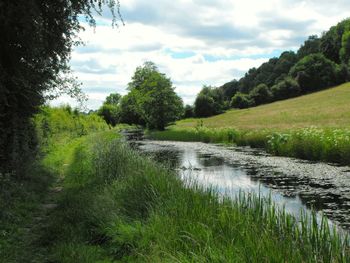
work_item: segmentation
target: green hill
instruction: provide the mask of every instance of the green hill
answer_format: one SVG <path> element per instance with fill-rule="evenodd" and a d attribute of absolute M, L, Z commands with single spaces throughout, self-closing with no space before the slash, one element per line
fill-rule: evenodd
<path fill-rule="evenodd" d="M 241 129 L 273 129 L 282 130 L 296 128 L 301 128 L 313 126 L 324 128 L 335 127 L 341 128 L 350 127 L 350 82 L 333 88 L 295 98 L 263 105 L 247 109 L 234 109 L 213 117 L 197 119 L 186 119 L 177 122 L 173 128 L 181 128 L 194 127 L 198 125 L 198 121 L 202 119 L 204 127 L 213 128 L 227 128 L 229 127 Z"/>

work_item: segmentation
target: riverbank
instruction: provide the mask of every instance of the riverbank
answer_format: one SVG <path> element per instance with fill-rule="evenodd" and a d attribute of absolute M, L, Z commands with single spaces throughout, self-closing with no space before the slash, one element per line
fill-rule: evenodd
<path fill-rule="evenodd" d="M 51 166 L 60 168 L 64 174 L 64 189 L 56 209 L 51 215 L 46 233 L 42 238 L 48 242 L 48 249 L 53 261 L 64 262 L 94 262 L 98 261 L 111 262 L 117 260 L 128 262 L 162 262 L 166 261 L 185 262 L 235 262 L 239 261 L 250 262 L 317 262 L 348 262 L 350 255 L 344 254 L 345 248 L 337 234 L 333 235 L 325 220 L 319 227 L 314 220 L 307 223 L 305 218 L 299 229 L 297 220 L 282 211 L 278 211 L 269 200 L 252 195 L 241 195 L 235 200 L 226 198 L 221 202 L 218 194 L 213 188 L 206 189 L 191 181 L 184 182 L 172 171 L 139 154 L 120 141 L 116 132 L 112 131 L 83 137 L 72 142 L 50 160 Z"/>
<path fill-rule="evenodd" d="M 122 140 L 118 130 L 106 130 L 98 119 L 94 119 L 95 125 L 89 120 L 86 126 L 75 123 L 78 133 L 74 129 L 64 136 L 59 129 L 67 130 L 64 126 L 58 125 L 63 115 L 70 119 L 63 111 L 54 112 L 38 119 L 49 132 L 56 130 L 55 136 L 44 136 L 46 149 L 38 165 L 49 177 L 51 181 L 44 183 L 47 177 L 42 177 L 40 173 L 36 177 L 42 188 L 22 189 L 30 194 L 39 191 L 36 201 L 17 200 L 16 207 L 24 210 L 8 208 L 5 213 L 12 214 L 16 219 L 19 213 L 27 214 L 29 226 L 36 223 L 36 227 L 29 229 L 30 237 L 21 244 L 15 242 L 23 237 L 22 232 L 10 231 L 6 239 L 2 235 L 0 244 L 10 240 L 6 247 L 6 255 L 0 254 L 0 261 L 11 262 L 18 262 L 18 258 L 42 262 L 191 262 L 350 262 L 349 241 L 342 240 L 337 232 L 329 228 L 325 220 L 318 224 L 315 218 L 304 219 L 300 222 L 274 206 L 270 199 L 241 193 L 236 199 L 222 198 L 214 187 L 205 188 L 192 180 L 183 181 L 174 171 L 133 150 Z M 34 211 L 42 204 L 48 189 L 59 178 L 61 190 L 50 205 L 50 211 L 37 222 Z M 25 230 L 27 225 L 20 222 L 7 221 L 7 225 Z M 18 250 L 22 257 L 14 258 Z M 72 117 L 75 121 L 80 118 Z"/>
<path fill-rule="evenodd" d="M 222 114 L 206 118 L 181 120 L 169 127 L 163 132 L 149 132 L 150 137 L 159 140 L 193 141 L 234 144 L 240 146 L 249 146 L 257 148 L 262 148 L 273 155 L 286 156 L 317 161 L 332 162 L 346 165 L 350 165 L 350 108 L 349 104 L 350 94 L 350 83 L 346 83 L 336 87 L 295 98 L 241 110 L 234 109 Z"/>
<path fill-rule="evenodd" d="M 232 128 L 208 128 L 201 126 L 194 128 L 181 128 L 171 127 L 164 131 L 152 131 L 148 133 L 149 138 L 160 140 L 187 141 L 194 141 L 210 143 L 219 143 L 232 144 L 240 146 L 250 146 L 254 148 L 261 148 L 274 155 L 291 157 L 315 161 L 320 161 L 338 163 L 344 165 L 350 165 L 350 129 L 344 129 L 318 128 L 315 127 L 281 131 L 274 131 L 270 129 L 254 130 L 240 130 Z"/>

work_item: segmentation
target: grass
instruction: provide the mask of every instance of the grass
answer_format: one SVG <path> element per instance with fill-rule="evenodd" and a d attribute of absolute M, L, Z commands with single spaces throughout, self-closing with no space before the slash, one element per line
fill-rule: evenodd
<path fill-rule="evenodd" d="M 12 175 L 1 175 L 0 214 L 1 231 L 0 236 L 0 262 L 158 262 L 350 262 L 350 251 L 348 237 L 342 237 L 334 230 L 329 228 L 325 219 L 319 224 L 314 218 L 305 218 L 299 221 L 275 207 L 271 200 L 241 193 L 236 199 L 221 197 L 214 188 L 203 188 L 194 181 L 182 182 L 173 171 L 132 150 L 120 140 L 118 130 L 100 131 L 103 127 L 98 120 L 97 125 L 91 124 L 91 133 L 87 135 L 81 134 L 81 125 L 76 125 L 78 132 L 64 133 L 64 126 L 57 125 L 58 129 L 49 129 L 44 125 L 49 137 L 44 136 L 44 152 L 43 159 L 28 167 L 27 178 L 15 180 Z M 58 178 L 62 179 L 63 190 L 54 201 L 58 206 L 46 216 L 45 220 L 36 226 L 35 218 L 53 180 Z M 195 129 L 205 140 L 232 140 L 241 134 L 230 128 L 226 131 L 201 128 Z M 248 132 L 244 138 L 260 138 Z M 51 120 L 44 121 L 39 119 L 39 125 Z M 55 125 L 62 119 L 56 118 Z M 259 139 L 255 139 L 257 144 L 261 143 Z"/>
<path fill-rule="evenodd" d="M 300 97 L 242 110 L 231 110 L 223 114 L 204 119 L 187 119 L 179 121 L 164 132 L 149 132 L 151 138 L 162 140 L 197 141 L 219 143 L 226 143 L 263 148 L 272 154 L 300 158 L 310 160 L 331 162 L 350 165 L 350 82 L 337 87 Z"/>
<path fill-rule="evenodd" d="M 120 142 L 116 133 L 109 132 L 85 137 L 70 144 L 70 159 L 64 169 L 64 191 L 59 202 L 59 206 L 52 215 L 46 234 L 43 238 L 47 242 L 52 262 L 350 262 L 348 241 L 342 240 L 325 222 L 318 225 L 314 219 L 305 219 L 300 223 L 283 211 L 278 209 L 267 199 L 262 199 L 257 196 L 241 194 L 236 200 L 221 198 L 213 188 L 202 188 L 194 182 L 183 182 L 169 169 L 133 151 L 127 146 Z M 63 162 L 56 167 L 62 167 Z"/>
<path fill-rule="evenodd" d="M 230 110 L 223 114 L 207 118 L 201 118 L 204 126 L 210 128 L 234 128 L 242 130 L 262 129 L 285 130 L 290 129 L 305 128 L 313 126 L 320 128 L 350 128 L 350 82 L 336 87 L 295 98 L 264 105 L 247 109 L 237 110 Z M 175 128 L 188 128 L 197 126 L 198 119 L 187 119 L 176 122 Z"/>

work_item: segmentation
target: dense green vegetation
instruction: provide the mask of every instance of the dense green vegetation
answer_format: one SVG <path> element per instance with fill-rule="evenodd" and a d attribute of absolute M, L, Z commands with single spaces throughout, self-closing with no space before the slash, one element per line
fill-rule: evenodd
<path fill-rule="evenodd" d="M 277 58 L 272 58 L 257 68 L 250 69 L 241 79 L 231 81 L 217 88 L 204 86 L 202 90 L 197 96 L 194 106 L 195 117 L 206 117 L 219 114 L 231 107 L 242 109 L 298 96 L 340 84 L 350 80 L 349 68 L 350 46 L 350 20 L 347 19 L 332 27 L 320 37 L 316 36 L 310 36 L 299 49 L 296 53 L 292 51 L 285 51 Z"/>
<path fill-rule="evenodd" d="M 131 81 L 128 85 L 129 93 L 123 97 L 118 94 L 110 94 L 104 103 L 98 111 L 98 114 L 104 118 L 108 124 L 115 126 L 118 123 L 123 123 L 144 125 L 151 129 L 157 129 L 162 130 L 170 123 L 180 118 L 183 114 L 183 104 L 182 100 L 175 92 L 171 81 L 165 74 L 161 73 L 153 62 L 146 62 L 143 66 L 137 67 Z"/>
<path fill-rule="evenodd" d="M 45 151 L 42 161 L 36 163 L 36 169 L 29 173 L 31 180 L 18 189 L 16 185 L 6 184 L 7 191 L 1 193 L 2 200 L 12 193 L 19 197 L 12 200 L 6 207 L 2 207 L 1 232 L 0 243 L 1 247 L 0 262 L 117 262 L 237 262 L 241 261 L 252 262 L 349 262 L 348 241 L 341 239 L 336 232 L 329 228 L 325 219 L 319 226 L 313 218 L 304 218 L 301 223 L 273 205 L 270 200 L 242 193 L 234 199 L 220 197 L 214 188 L 202 188 L 193 181 L 183 181 L 171 170 L 132 150 L 120 140 L 117 130 L 103 131 L 108 127 L 98 116 L 85 116 L 73 111 L 68 106 L 59 109 L 45 108 L 35 119 Z M 41 202 L 48 199 L 47 188 L 58 179 L 63 190 L 49 200 L 58 204 L 52 211 L 40 211 Z M 84 136 L 81 127 L 85 127 Z"/>
<path fill-rule="evenodd" d="M 15 172 L 19 175 L 25 162 L 30 162 L 31 158 L 35 153 L 37 146 L 34 127 L 31 119 L 47 99 L 56 97 L 64 92 L 80 100 L 84 98 L 77 83 L 70 73 L 70 68 L 68 63 L 73 45 L 80 43 L 76 36 L 82 28 L 80 14 L 92 25 L 96 24 L 92 14 L 101 12 L 103 7 L 111 10 L 114 24 L 116 23 L 116 16 L 119 11 L 119 0 L 100 0 L 92 1 L 86 0 L 64 1 L 38 0 L 19 0 L 17 1 L 2 1 L 0 11 L 0 26 L 1 30 L 0 47 L 0 121 L 0 172 Z"/>
<path fill-rule="evenodd" d="M 104 121 L 96 115 L 88 115 L 82 114 L 68 106 L 58 108 L 42 107 L 39 114 L 32 120 L 36 131 L 40 146 L 39 155 L 31 156 L 31 163 L 25 162 L 21 168 L 22 172 L 20 176 L 12 173 L 0 173 L 0 262 L 47 262 L 46 258 L 48 252 L 44 245 L 47 240 L 42 240 L 41 237 L 45 230 L 44 228 L 48 219 L 42 207 L 44 202 L 49 202 L 48 197 L 49 188 L 56 184 L 58 180 L 62 179 L 62 173 L 52 167 L 57 167 L 59 162 L 63 162 L 61 165 L 65 164 L 71 154 L 71 150 L 68 146 L 88 134 L 109 129 Z"/>
<path fill-rule="evenodd" d="M 264 105 L 250 109 L 234 110 L 227 111 L 226 113 L 208 118 L 182 120 L 171 126 L 164 132 L 151 132 L 152 138 L 172 140 L 233 143 L 239 145 L 248 145 L 263 148 L 272 154 L 288 156 L 312 160 L 318 160 L 334 162 L 344 164 L 350 164 L 350 117 L 349 113 L 350 107 L 349 103 L 350 97 L 350 83 L 341 86 L 296 98 Z"/>

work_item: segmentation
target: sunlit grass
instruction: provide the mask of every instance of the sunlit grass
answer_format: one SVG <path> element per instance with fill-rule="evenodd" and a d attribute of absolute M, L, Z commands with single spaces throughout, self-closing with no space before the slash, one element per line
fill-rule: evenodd
<path fill-rule="evenodd" d="M 207 118 L 201 118 L 204 126 L 210 128 L 225 128 L 248 129 L 267 129 L 282 130 L 308 127 L 313 126 L 321 128 L 343 128 L 350 127 L 350 82 L 337 87 L 291 99 L 277 102 L 247 109 L 237 110 L 230 110 L 223 114 Z M 176 122 L 175 128 L 185 128 L 197 126 L 198 119 L 187 119 Z"/>
<path fill-rule="evenodd" d="M 52 223 L 45 238 L 50 241 L 49 245 L 53 261 L 62 262 L 112 262 L 116 261 L 129 262 L 349 262 L 348 244 L 329 228 L 327 223 L 316 224 L 315 220 L 304 219 L 301 223 L 272 204 L 270 200 L 254 195 L 241 194 L 237 199 L 221 198 L 215 189 L 201 187 L 194 181 L 182 182 L 179 177 L 167 168 L 131 150 L 112 135 L 107 133 L 88 137 L 71 144 L 71 158 L 65 173 L 65 189 L 56 212 L 51 216 Z"/>

